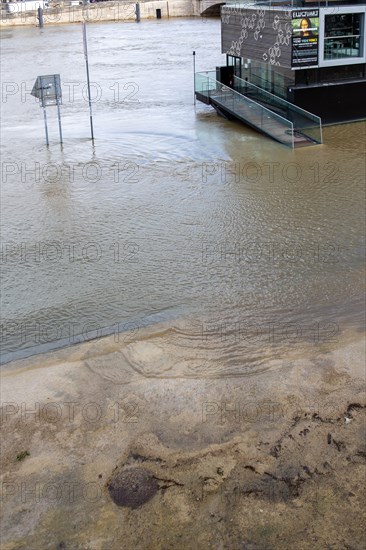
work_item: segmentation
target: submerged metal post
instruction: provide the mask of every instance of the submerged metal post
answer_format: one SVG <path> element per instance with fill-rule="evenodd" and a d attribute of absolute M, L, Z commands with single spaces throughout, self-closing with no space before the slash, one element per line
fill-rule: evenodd
<path fill-rule="evenodd" d="M 43 17 L 43 9 L 40 7 L 38 7 L 38 16 L 39 24 L 39 28 L 43 28 L 44 24 Z"/>
<path fill-rule="evenodd" d="M 195 91 L 196 93 L 195 86 L 195 77 L 196 79 L 195 74 L 195 51 L 193 51 L 193 69 L 194 85 L 194 105 L 196 105 L 196 98 Z"/>
<path fill-rule="evenodd" d="M 59 101 L 57 98 L 57 102 L 58 118 L 59 132 L 60 140 L 61 145 L 63 142 L 62 132 L 61 121 L 60 106 Z"/>
<path fill-rule="evenodd" d="M 45 127 L 46 145 L 49 146 L 48 130 L 47 125 L 47 121 L 46 110 L 45 106 L 43 106 L 44 120 Z"/>
<path fill-rule="evenodd" d="M 57 87 L 57 79 L 55 74 L 54 76 L 54 88 L 56 92 L 56 102 L 58 114 L 58 120 L 59 130 L 60 142 L 62 145 L 63 141 L 62 132 L 61 121 L 60 104 L 61 90 L 58 90 Z"/>
<path fill-rule="evenodd" d="M 49 146 L 49 142 L 48 131 L 47 122 L 46 107 L 44 99 L 44 88 L 41 83 L 41 102 L 43 109 L 44 119 L 45 131 L 46 143 L 47 147 Z"/>
<path fill-rule="evenodd" d="M 83 33 L 84 54 L 86 65 L 87 79 L 88 97 L 90 117 L 91 138 L 93 142 L 94 140 L 93 122 L 92 111 L 91 97 L 90 88 L 90 80 L 89 73 L 88 58 L 87 45 L 86 30 L 86 26 L 85 22 L 82 23 Z"/>

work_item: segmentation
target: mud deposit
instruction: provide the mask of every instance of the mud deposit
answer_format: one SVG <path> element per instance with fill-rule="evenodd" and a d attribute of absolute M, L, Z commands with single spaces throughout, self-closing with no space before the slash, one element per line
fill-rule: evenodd
<path fill-rule="evenodd" d="M 338 549 L 359 550 L 363 549 L 365 497 L 364 486 L 366 454 L 365 436 L 364 345 L 359 334 L 349 334 L 342 342 L 315 349 L 310 346 L 304 355 L 288 354 L 280 369 L 275 359 L 266 371 L 250 376 L 186 378 L 186 366 L 176 367 L 172 379 L 170 371 L 138 373 L 128 362 L 121 362 L 126 344 L 116 343 L 111 337 L 19 362 L 2 375 L 2 390 L 7 399 L 3 406 L 2 492 L 3 496 L 2 550 L 112 550 L 131 549 L 184 550 L 188 548 L 226 550 Z M 106 364 L 114 373 L 111 354 L 118 356 L 118 369 L 132 374 L 118 382 L 105 376 Z M 164 344 L 166 352 L 171 358 L 174 347 L 167 335 Z M 135 346 L 140 361 L 148 362 L 139 343 L 136 339 Z M 103 367 L 100 373 L 88 363 L 93 355 Z M 25 457 L 20 461 L 16 458 L 21 452 Z M 160 326 L 156 338 L 162 339 Z"/>
<path fill-rule="evenodd" d="M 144 504 L 154 496 L 158 489 L 156 479 L 146 470 L 142 468 L 130 468 L 120 471 L 118 470 L 114 473 L 108 485 L 108 489 L 111 497 L 116 505 L 129 507 L 134 509 Z"/>

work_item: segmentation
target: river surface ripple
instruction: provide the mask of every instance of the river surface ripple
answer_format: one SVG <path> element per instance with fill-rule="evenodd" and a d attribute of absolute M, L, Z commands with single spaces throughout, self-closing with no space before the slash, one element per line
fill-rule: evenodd
<path fill-rule="evenodd" d="M 193 105 L 192 50 L 196 51 L 197 70 L 210 70 L 226 61 L 220 53 L 220 24 L 219 20 L 173 19 L 135 23 L 104 23 L 88 25 L 89 62 L 92 85 L 95 143 L 91 144 L 81 29 L 79 25 L 6 30 L 1 33 L 3 94 L 1 223 L 2 237 L 2 352 L 4 362 L 56 347 L 72 344 L 109 332 L 136 331 L 158 321 L 169 322 L 176 343 L 182 350 L 207 352 L 209 359 L 237 372 L 251 364 L 255 369 L 271 353 L 311 343 L 317 345 L 336 340 L 347 327 L 359 330 L 363 323 L 364 244 L 365 122 L 324 127 L 324 144 L 293 151 L 245 127 L 218 117 L 212 109 L 201 104 Z M 65 145 L 59 147 L 56 107 L 47 108 L 51 145 L 45 148 L 42 110 L 29 94 L 37 75 L 60 73 L 63 86 L 62 124 Z"/>

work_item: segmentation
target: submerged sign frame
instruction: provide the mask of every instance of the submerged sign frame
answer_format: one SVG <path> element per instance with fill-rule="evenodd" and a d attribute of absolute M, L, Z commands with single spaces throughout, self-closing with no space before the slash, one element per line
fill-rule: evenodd
<path fill-rule="evenodd" d="M 61 85 L 60 74 L 55 74 L 51 75 L 46 75 L 38 76 L 30 94 L 40 100 L 40 107 L 45 107 L 55 105 L 60 105 L 62 101 L 62 92 Z"/>
<path fill-rule="evenodd" d="M 42 75 L 37 77 L 31 92 L 31 95 L 37 98 L 40 102 L 40 107 L 43 108 L 45 129 L 46 145 L 49 146 L 49 142 L 47 122 L 46 107 L 56 105 L 58 112 L 58 119 L 60 142 L 62 145 L 63 141 L 61 123 L 60 105 L 62 102 L 62 94 L 60 74 L 55 74 L 51 75 Z"/>

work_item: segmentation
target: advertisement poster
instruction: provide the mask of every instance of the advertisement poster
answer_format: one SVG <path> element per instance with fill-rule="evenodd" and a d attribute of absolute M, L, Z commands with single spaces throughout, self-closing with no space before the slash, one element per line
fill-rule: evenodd
<path fill-rule="evenodd" d="M 319 10 L 296 10 L 292 12 L 292 67 L 301 67 L 316 66 L 318 63 L 318 41 L 319 19 Z"/>

